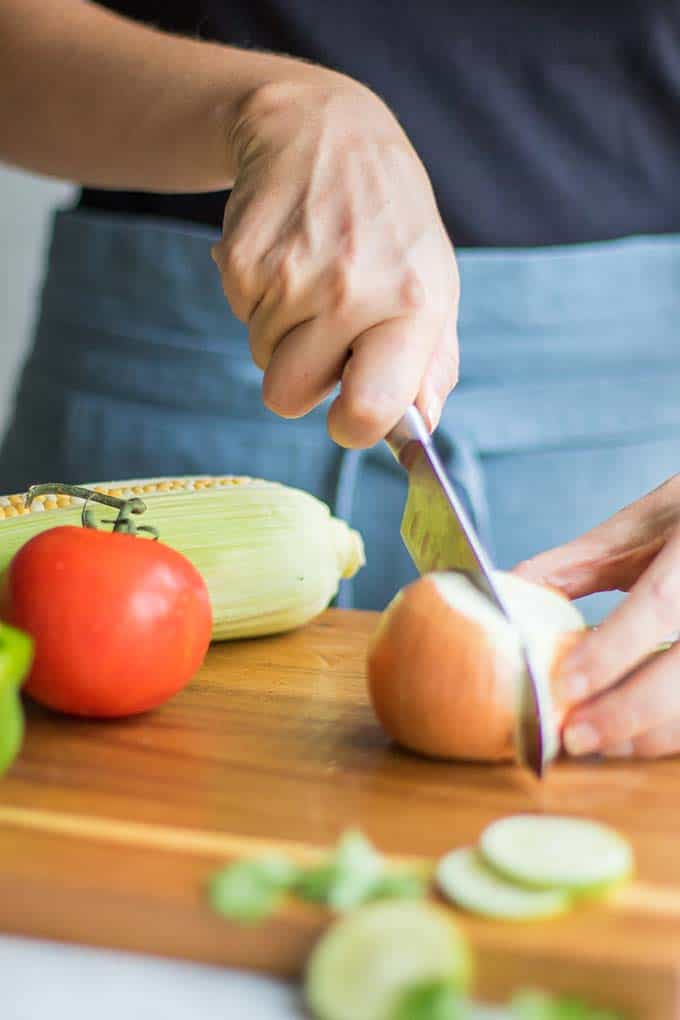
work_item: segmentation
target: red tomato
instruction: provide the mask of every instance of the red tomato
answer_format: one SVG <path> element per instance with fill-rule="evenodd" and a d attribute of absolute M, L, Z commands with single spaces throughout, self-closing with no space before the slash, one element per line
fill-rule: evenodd
<path fill-rule="evenodd" d="M 211 641 L 212 616 L 207 587 L 199 572 L 184 556 L 158 541 L 132 535 L 63 525 L 46 531 L 29 540 L 11 560 L 0 590 L 0 618 L 28 632 L 35 639 L 35 661 L 23 690 L 48 707 L 65 713 L 94 717 L 119 717 L 142 712 L 159 705 L 186 685 L 199 668 Z"/>

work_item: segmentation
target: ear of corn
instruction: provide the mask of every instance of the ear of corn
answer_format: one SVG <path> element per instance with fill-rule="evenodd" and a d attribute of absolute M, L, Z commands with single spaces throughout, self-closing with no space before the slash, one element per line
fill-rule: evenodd
<path fill-rule="evenodd" d="M 331 515 L 328 506 L 306 492 L 265 480 L 229 476 L 225 477 L 179 478 L 121 481 L 87 486 L 120 498 L 142 497 L 147 509 L 138 522 L 158 528 L 160 540 L 185 555 L 203 575 L 212 599 L 214 641 L 283 632 L 305 623 L 326 608 L 337 591 L 340 579 L 352 577 L 365 562 L 361 535 Z M 80 525 L 83 500 L 67 495 L 38 496 L 28 509 L 23 495 L 0 497 L 0 571 L 5 569 L 15 552 L 35 534 L 57 525 Z M 114 519 L 116 512 L 90 501 L 97 523 Z"/>

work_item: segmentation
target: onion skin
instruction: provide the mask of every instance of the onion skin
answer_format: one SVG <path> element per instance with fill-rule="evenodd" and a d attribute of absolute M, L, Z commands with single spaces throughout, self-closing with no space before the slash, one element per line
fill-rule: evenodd
<path fill-rule="evenodd" d="M 387 734 L 401 746 L 429 757 L 494 762 L 514 760 L 514 736 L 520 678 L 516 656 L 493 637 L 488 626 L 448 602 L 432 576 L 427 575 L 405 587 L 385 610 L 369 643 L 367 658 L 368 691 L 375 714 Z M 555 636 L 550 663 L 550 679 L 554 681 L 564 656 L 583 636 L 583 630 L 567 630 Z M 553 684 L 553 723 L 559 732 L 568 708 L 560 704 Z M 536 594 L 539 613 L 542 591 Z"/>

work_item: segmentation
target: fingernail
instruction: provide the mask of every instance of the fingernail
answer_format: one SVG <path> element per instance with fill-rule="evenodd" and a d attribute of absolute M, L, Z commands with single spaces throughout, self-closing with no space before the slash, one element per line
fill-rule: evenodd
<path fill-rule="evenodd" d="M 431 399 L 427 404 L 425 410 L 425 419 L 428 430 L 432 433 L 437 427 L 441 413 L 441 406 L 436 399 Z"/>
<path fill-rule="evenodd" d="M 628 758 L 633 756 L 634 750 L 634 746 L 632 740 L 626 740 L 614 745 L 612 745 L 602 751 L 603 756 L 610 758 Z"/>
<path fill-rule="evenodd" d="M 600 737 L 595 727 L 588 723 L 576 723 L 566 728 L 564 735 L 564 746 L 569 754 L 577 756 L 595 752 L 600 747 Z"/>
<path fill-rule="evenodd" d="M 568 704 L 573 704 L 583 700 L 588 696 L 590 687 L 589 681 L 585 674 L 581 673 L 568 673 L 559 678 L 556 683 L 558 696 L 560 700 Z"/>

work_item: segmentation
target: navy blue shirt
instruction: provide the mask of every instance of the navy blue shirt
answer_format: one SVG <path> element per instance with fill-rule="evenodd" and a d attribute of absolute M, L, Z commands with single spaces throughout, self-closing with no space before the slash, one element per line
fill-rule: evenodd
<path fill-rule="evenodd" d="M 139 20 L 196 37 L 303 57 L 342 71 L 372 87 L 395 111 L 430 173 L 443 219 L 455 244 L 462 246 L 523 246 L 582 242 L 635 234 L 680 232 L 680 0 L 418 0 L 336 0 L 109 0 L 105 5 Z M 85 190 L 81 201 L 89 206 L 221 225 L 226 194 L 179 196 Z"/>

